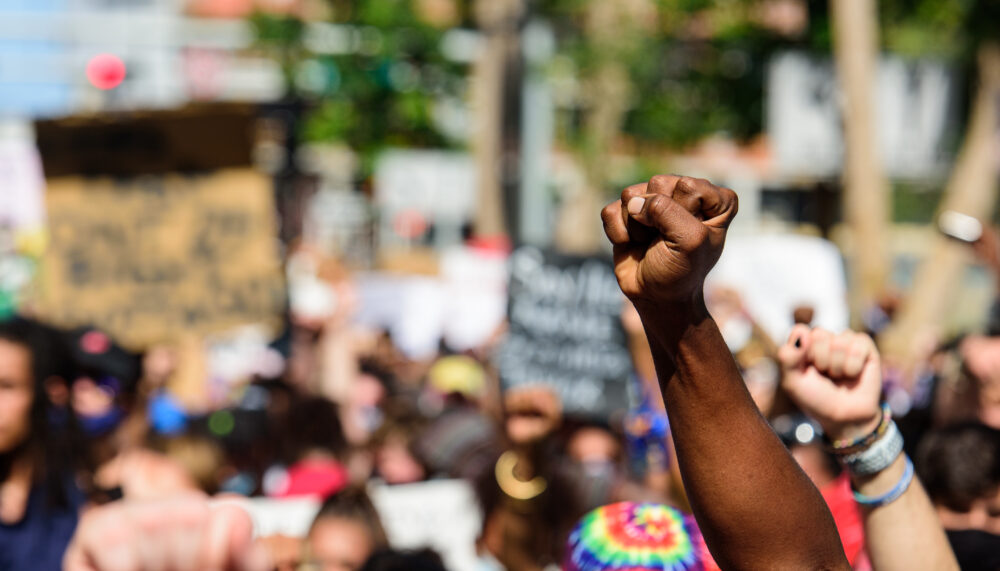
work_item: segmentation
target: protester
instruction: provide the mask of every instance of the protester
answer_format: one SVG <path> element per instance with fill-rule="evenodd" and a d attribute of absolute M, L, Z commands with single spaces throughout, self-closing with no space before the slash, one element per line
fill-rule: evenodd
<path fill-rule="evenodd" d="M 825 330 L 796 325 L 779 354 L 784 370 L 783 386 L 795 402 L 820 424 L 832 450 L 850 474 L 855 498 L 862 507 L 868 551 L 874 569 L 957 569 L 954 556 L 920 481 L 914 478 L 911 460 L 903 452 L 902 437 L 892 420 L 888 407 L 879 407 L 882 388 L 881 360 L 873 341 L 867 335 L 848 331 L 835 335 Z"/>
<path fill-rule="evenodd" d="M 427 548 L 416 551 L 408 551 L 382 550 L 373 554 L 359 571 L 445 571 L 444 565 L 439 555 L 433 551 Z"/>
<path fill-rule="evenodd" d="M 49 389 L 58 386 L 63 394 L 74 375 L 68 361 L 68 353 L 55 332 L 29 320 L 17 317 L 0 321 L 0 569 L 57 569 L 77 523 L 78 514 L 84 503 L 88 472 L 84 471 L 83 444 L 78 437 L 74 412 L 67 402 L 57 408 L 50 399 Z"/>
<path fill-rule="evenodd" d="M 22 434 L 1 450 L 0 547 L 18 531 L 7 514 L 30 481 L 13 468 L 37 433 L 53 444 L 73 435 L 73 380 L 90 378 L 99 412 L 122 410 L 107 433 L 141 436 L 98 441 L 116 443 L 100 474 L 115 486 L 89 494 L 93 470 L 70 454 L 55 460 L 75 500 L 62 508 L 65 534 L 44 539 L 61 544 L 39 568 L 57 568 L 87 491 L 94 504 L 77 527 L 64 561 L 67 569 L 170 568 L 439 569 L 459 558 L 445 549 L 440 557 L 400 538 L 391 497 L 449 477 L 448 490 L 467 490 L 479 500 L 483 519 L 470 522 L 480 538 L 464 546 L 480 569 L 540 571 L 563 565 L 570 569 L 601 569 L 601 556 L 626 556 L 605 544 L 593 513 L 616 513 L 651 537 L 685 539 L 693 549 L 673 563 L 698 568 L 720 568 L 953 569 L 950 538 L 964 564 L 992 544 L 990 508 L 996 489 L 985 455 L 960 459 L 934 452 L 924 467 L 934 507 L 898 451 L 893 422 L 879 405 L 883 383 L 879 355 L 870 339 L 849 332 L 837 336 L 807 326 L 812 317 L 801 307 L 790 340 L 777 351 L 733 292 L 722 292 L 708 305 L 703 280 L 720 254 L 737 206 L 733 193 L 703 180 L 664 175 L 628 189 L 601 214 L 615 253 L 617 280 L 629 301 L 621 316 L 634 367 L 629 409 L 601 419 L 564 409 L 560 395 L 542 384 L 499 388 L 489 351 L 479 346 L 459 355 L 443 346 L 437 354 L 406 358 L 388 335 L 369 337 L 354 333 L 349 314 L 321 323 L 322 334 L 296 337 L 298 355 L 270 378 L 249 380 L 214 409 L 182 411 L 182 422 L 161 424 L 143 401 L 173 401 L 170 359 L 147 358 L 137 396 L 114 391 L 108 375 L 82 372 L 72 361 L 33 386 L 31 405 L 24 404 L 24 368 L 10 369 L 21 384 L 0 381 L 0 404 L 12 412 L 0 415 L 0 434 Z M 963 372 L 976 392 L 967 411 L 972 419 L 990 419 L 993 338 L 969 337 L 953 354 L 965 357 Z M 300 506 L 301 527 L 271 525 L 268 537 L 254 537 L 252 522 L 272 524 L 264 515 L 272 505 Z M 10 341 L 0 333 L 1 371 L 25 351 L 52 370 L 59 359 L 33 356 L 33 342 Z M 354 372 L 320 383 L 311 365 L 331 358 L 321 339 L 337 337 L 337 370 Z M 7 420 L 42 401 L 50 422 L 37 426 Z M 934 451 L 975 440 L 947 430 L 928 437 Z M 961 487 L 955 473 L 983 473 L 982 485 Z M 871 450 L 885 453 L 860 469 L 852 456 Z M 218 491 L 278 498 L 261 500 L 204 495 Z M 822 439 L 840 443 L 860 438 L 848 454 Z M 682 522 L 684 534 L 662 533 L 669 522 Z M 57 355 L 41 334 L 38 355 Z M 18 399 L 3 399 L 6 385 L 21 387 Z M 14 553 L 0 550 L 0 569 Z M 402 544 L 391 544 L 385 530 L 391 529 Z"/>
<path fill-rule="evenodd" d="M 604 230 L 614 247 L 615 271 L 622 291 L 632 300 L 642 319 L 650 343 L 689 501 L 713 556 L 722 568 L 849 568 L 832 518 L 820 495 L 760 415 L 719 330 L 705 308 L 704 279 L 721 254 L 728 226 L 737 212 L 736 194 L 704 180 L 662 175 L 624 190 L 621 199 L 603 208 Z M 780 517 L 760 518 L 767 511 Z"/>
<path fill-rule="evenodd" d="M 597 508 L 584 516 L 570 535 L 562 568 L 566 571 L 710 571 L 718 569 L 708 550 L 693 517 L 668 506 L 648 503 L 621 502 Z"/>
<path fill-rule="evenodd" d="M 505 395 L 504 430 L 508 448 L 477 478 L 476 489 L 483 515 L 480 549 L 485 569 L 500 563 L 505 569 L 541 570 L 560 561 L 565 541 L 575 521 L 583 512 L 575 481 L 559 460 L 554 433 L 563 420 L 561 401 L 550 389 L 538 386 L 510 388 Z"/>
<path fill-rule="evenodd" d="M 389 544 L 377 512 L 371 501 L 362 489 L 351 488 L 332 495 L 322 505 L 311 526 L 306 542 L 306 563 L 309 568 L 314 568 L 318 571 L 356 571 L 361 569 L 370 556 L 378 550 L 387 548 Z"/>
<path fill-rule="evenodd" d="M 1000 430 L 970 421 L 934 430 L 921 443 L 916 461 L 917 471 L 925 485 L 962 570 L 991 570 L 1000 568 Z"/>
<path fill-rule="evenodd" d="M 63 559 L 63 568 L 67 571 L 85 571 L 131 569 L 236 569 L 242 571 L 266 571 L 272 568 L 271 558 L 262 544 L 253 542 L 252 534 L 253 524 L 247 512 L 234 504 L 225 502 L 209 503 L 204 495 L 193 493 L 154 500 L 131 500 L 111 503 L 86 512 Z M 30 565 L 18 568 L 40 568 Z M 59 569 L 58 564 L 47 568 Z"/>

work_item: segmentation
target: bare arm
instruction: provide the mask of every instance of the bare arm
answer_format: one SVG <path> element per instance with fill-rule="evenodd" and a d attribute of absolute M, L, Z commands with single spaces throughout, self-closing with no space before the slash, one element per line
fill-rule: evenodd
<path fill-rule="evenodd" d="M 793 330 L 788 343 L 778 352 L 786 373 L 782 382 L 792 398 L 804 411 L 816 419 L 830 440 L 850 440 L 865 436 L 875 430 L 881 419 L 879 403 L 882 382 L 879 355 L 871 339 L 866 335 L 849 331 L 835 335 L 820 329 L 812 330 L 800 325 Z M 937 515 L 919 480 L 915 477 L 902 496 L 875 509 L 862 507 L 867 547 L 874 568 L 879 571 L 957 570 L 958 566 Z M 873 475 L 865 476 L 851 475 L 854 490 L 867 497 L 879 497 L 892 490 L 903 477 L 906 463 L 905 456 L 901 453 L 888 467 Z"/>
<path fill-rule="evenodd" d="M 718 329 L 705 308 L 702 291 L 704 278 L 721 254 L 727 228 L 737 209 L 735 194 L 703 180 L 659 175 L 646 184 L 626 188 L 621 201 L 607 206 L 602 214 L 607 235 L 614 245 L 616 273 L 621 288 L 637 307 L 647 332 L 671 425 L 682 475 L 692 508 L 713 556 L 722 568 L 757 569 L 849 569 L 833 520 L 818 491 L 799 468 L 757 410 Z"/>

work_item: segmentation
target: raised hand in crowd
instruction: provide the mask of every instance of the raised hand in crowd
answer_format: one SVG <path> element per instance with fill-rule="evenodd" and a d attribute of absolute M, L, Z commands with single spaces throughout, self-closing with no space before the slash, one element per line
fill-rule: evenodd
<path fill-rule="evenodd" d="M 261 545 L 254 543 L 252 535 L 253 525 L 248 513 L 234 504 L 224 501 L 210 502 L 205 495 L 188 494 L 158 500 L 115 502 L 88 510 L 81 519 L 63 561 L 65 571 L 97 571 L 187 569 L 265 571 L 271 568 L 270 558 Z"/>
<path fill-rule="evenodd" d="M 602 211 L 604 229 L 613 246 L 615 270 L 622 291 L 635 303 L 647 334 L 671 425 L 678 459 L 690 502 L 711 553 L 722 568 L 849 569 L 832 517 L 821 496 L 761 416 L 749 394 L 720 331 L 704 306 L 704 280 L 721 254 L 729 225 L 738 210 L 736 193 L 701 179 L 664 175 L 630 187 Z"/>
<path fill-rule="evenodd" d="M 888 409 L 881 406 L 882 376 L 880 356 L 871 338 L 866 334 L 847 331 L 837 334 L 796 324 L 779 354 L 783 370 L 783 387 L 797 405 L 820 424 L 829 446 L 850 474 L 857 501 L 862 507 L 868 552 L 874 569 L 937 570 L 958 569 L 957 564 L 934 509 L 918 479 L 913 474 L 913 465 L 902 451 L 902 437 L 892 422 Z"/>

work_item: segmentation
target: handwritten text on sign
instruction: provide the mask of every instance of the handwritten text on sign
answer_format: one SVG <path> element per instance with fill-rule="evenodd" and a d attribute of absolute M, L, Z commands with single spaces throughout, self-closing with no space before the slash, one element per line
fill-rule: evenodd
<path fill-rule="evenodd" d="M 251 170 L 235 170 L 197 177 L 171 176 L 123 181 L 62 178 L 49 181 L 48 200 L 51 242 L 45 259 L 40 312 L 55 323 L 66 326 L 93 324 L 106 330 L 128 346 L 141 347 L 189 333 L 204 334 L 247 323 L 275 323 L 284 306 L 284 287 L 275 239 L 273 203 L 269 181 Z"/>
<path fill-rule="evenodd" d="M 626 382 L 632 366 L 620 320 L 623 300 L 609 261 L 603 259 L 566 256 L 543 252 L 530 246 L 516 250 L 511 256 L 508 317 L 510 321 L 509 334 L 498 355 L 500 371 L 504 387 L 532 384 L 546 384 L 558 392 L 567 411 L 593 416 L 605 416 L 627 407 Z"/>

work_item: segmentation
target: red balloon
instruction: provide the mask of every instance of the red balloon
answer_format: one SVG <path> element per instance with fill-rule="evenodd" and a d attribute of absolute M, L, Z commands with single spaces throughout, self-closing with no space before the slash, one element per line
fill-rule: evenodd
<path fill-rule="evenodd" d="M 126 76 L 126 65 L 120 58 L 112 54 L 100 54 L 93 57 L 88 63 L 86 69 L 86 74 L 89 81 L 94 87 L 103 90 L 109 90 L 113 89 L 122 83 Z"/>

